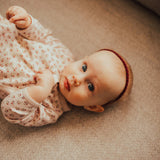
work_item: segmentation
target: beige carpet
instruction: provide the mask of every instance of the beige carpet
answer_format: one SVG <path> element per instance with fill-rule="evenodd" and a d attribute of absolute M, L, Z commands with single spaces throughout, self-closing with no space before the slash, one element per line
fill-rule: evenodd
<path fill-rule="evenodd" d="M 3 160 L 160 160 L 160 68 L 160 19 L 157 15 L 134 2 L 129 0 L 36 0 L 0 0 L 0 12 L 3 16 L 8 7 L 12 5 L 19 5 L 24 7 L 35 17 L 40 20 L 43 25 L 51 29 L 56 37 L 60 39 L 67 46 L 68 46 L 78 59 L 95 51 L 102 48 L 108 48 L 113 49 L 122 54 L 130 63 L 133 69 L 134 77 L 134 85 L 130 98 L 125 102 L 108 106 L 103 114 L 95 114 L 76 108 L 72 111 L 63 115 L 56 124 L 46 126 L 39 128 L 27 128 L 10 124 L 2 117 L 2 113 L 0 111 L 0 159 Z"/>

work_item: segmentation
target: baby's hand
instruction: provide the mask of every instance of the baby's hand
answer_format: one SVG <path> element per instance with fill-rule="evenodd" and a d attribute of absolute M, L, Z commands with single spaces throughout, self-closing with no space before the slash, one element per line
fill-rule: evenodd
<path fill-rule="evenodd" d="M 31 18 L 27 12 L 26 11 L 26 10 L 21 7 L 17 6 L 13 6 L 11 7 L 7 10 L 6 15 L 7 18 L 10 22 L 15 24 L 17 28 L 21 29 L 25 29 L 29 27 L 32 22 Z"/>
<path fill-rule="evenodd" d="M 31 86 L 27 88 L 28 92 L 28 93 L 35 101 L 40 102 L 44 100 L 44 99 L 48 97 L 51 92 L 51 90 L 55 83 L 54 80 L 52 73 L 48 70 L 43 70 L 45 71 L 39 72 L 35 75 L 36 85 Z"/>
<path fill-rule="evenodd" d="M 54 79 L 52 74 L 49 70 L 45 70 L 41 72 L 39 72 L 37 73 L 34 78 L 35 78 L 36 82 L 37 82 L 36 85 L 43 87 L 49 90 L 52 89 L 52 88 L 55 84 Z"/>

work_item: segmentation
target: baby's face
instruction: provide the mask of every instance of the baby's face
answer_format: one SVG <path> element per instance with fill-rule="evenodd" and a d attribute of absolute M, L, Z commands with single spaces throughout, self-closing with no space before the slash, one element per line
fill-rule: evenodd
<path fill-rule="evenodd" d="M 60 90 L 64 97 L 72 104 L 78 106 L 83 106 L 102 105 L 116 98 L 122 91 L 125 85 L 126 80 L 125 77 L 125 71 L 124 67 L 122 63 L 118 57 L 112 53 L 108 51 L 100 51 L 85 58 L 74 62 L 65 67 L 63 71 L 60 76 L 60 80 L 59 84 Z"/>

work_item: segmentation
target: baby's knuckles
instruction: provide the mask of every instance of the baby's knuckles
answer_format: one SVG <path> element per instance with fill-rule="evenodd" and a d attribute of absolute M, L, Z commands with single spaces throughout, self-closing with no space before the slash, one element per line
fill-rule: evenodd
<path fill-rule="evenodd" d="M 21 29 L 25 29 L 25 28 L 29 27 L 29 26 L 32 22 L 31 18 L 25 9 L 21 7 L 17 6 L 13 6 L 11 7 L 7 10 L 6 15 L 7 19 L 9 20 L 13 17 L 17 15 L 18 15 L 22 16 L 23 14 L 23 21 L 21 18 L 16 20 L 15 22 L 14 22 L 17 27 Z"/>
<path fill-rule="evenodd" d="M 19 20 L 15 22 L 15 24 L 18 28 L 23 29 L 24 29 L 28 28 L 31 23 L 31 21 L 29 17 L 29 14 L 27 18 L 26 16 L 26 19 L 23 20 Z"/>
<path fill-rule="evenodd" d="M 7 19 L 9 19 L 19 13 L 19 11 L 21 7 L 15 6 L 11 6 L 7 11 L 6 13 L 7 17 Z M 23 7 L 22 9 L 24 10 Z"/>
<path fill-rule="evenodd" d="M 23 8 L 19 6 L 12 6 L 8 9 L 8 13 L 15 13 L 16 14 L 21 12 L 25 12 L 27 11 Z"/>

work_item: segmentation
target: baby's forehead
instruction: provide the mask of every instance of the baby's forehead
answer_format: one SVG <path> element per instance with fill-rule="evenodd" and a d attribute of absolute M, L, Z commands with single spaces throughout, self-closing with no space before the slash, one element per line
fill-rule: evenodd
<path fill-rule="evenodd" d="M 121 61 L 116 55 L 111 52 L 107 51 L 99 51 L 97 52 L 96 52 L 91 55 L 87 57 L 88 61 L 90 61 L 90 63 L 98 64 L 98 66 L 101 66 L 103 63 L 104 67 L 106 64 L 106 66 L 108 65 L 112 66 L 117 65 L 117 63 L 123 66 Z"/>
<path fill-rule="evenodd" d="M 116 60 L 118 58 L 119 61 L 119 58 L 112 52 L 105 50 L 101 50 L 99 51 L 98 51 L 94 53 L 91 55 L 89 56 L 96 58 L 100 58 L 109 59 Z"/>
<path fill-rule="evenodd" d="M 98 72 L 102 72 L 104 74 L 117 74 L 123 76 L 125 76 L 125 69 L 123 63 L 119 57 L 113 53 L 109 51 L 99 51 L 92 54 L 93 55 L 88 56 L 88 60 L 89 64 L 90 65 L 94 68 L 96 68 L 95 70 Z"/>

